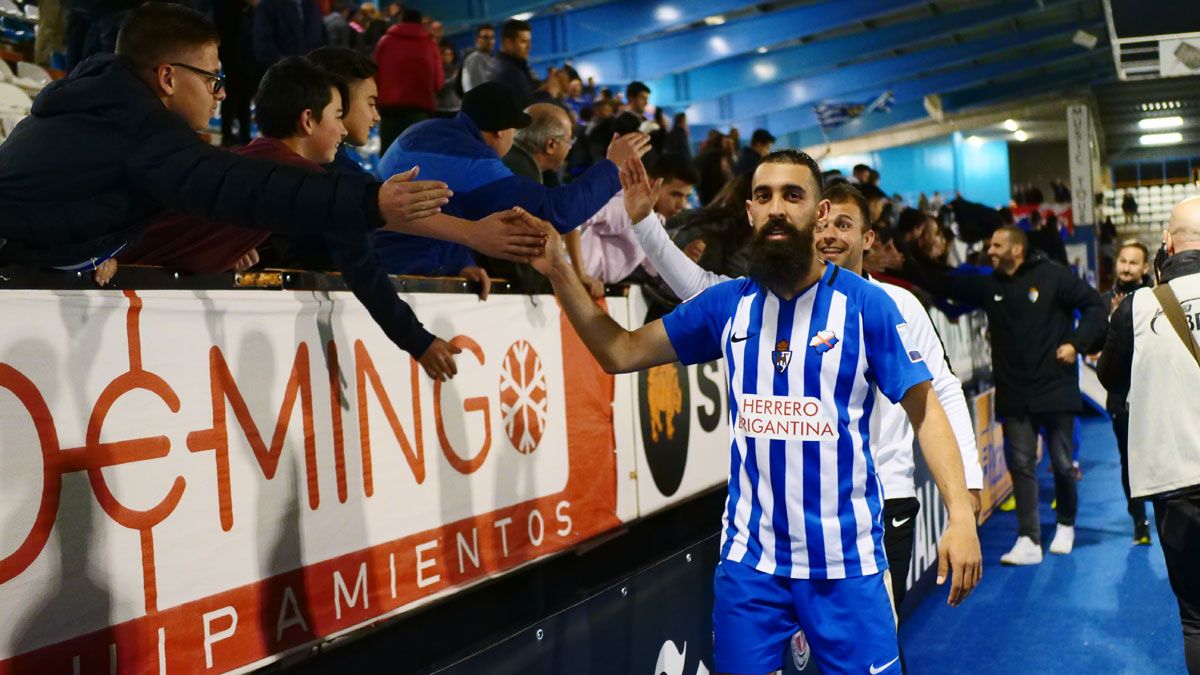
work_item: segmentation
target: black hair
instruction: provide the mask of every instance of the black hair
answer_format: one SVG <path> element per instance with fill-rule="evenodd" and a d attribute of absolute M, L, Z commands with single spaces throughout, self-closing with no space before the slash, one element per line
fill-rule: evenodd
<path fill-rule="evenodd" d="M 481 24 L 476 26 L 474 30 L 474 34 L 477 38 L 484 30 L 490 30 L 495 31 L 495 27 L 490 24 Z"/>
<path fill-rule="evenodd" d="M 686 112 L 677 112 L 673 117 L 673 123 L 677 125 L 682 122 L 686 121 Z"/>
<path fill-rule="evenodd" d="M 516 39 L 521 32 L 532 32 L 532 27 L 530 23 L 526 21 L 515 19 L 509 19 L 502 24 L 501 35 L 502 40 Z"/>
<path fill-rule="evenodd" d="M 421 12 L 415 9 L 405 7 L 401 11 L 399 22 L 402 23 L 422 23 L 424 17 Z"/>
<path fill-rule="evenodd" d="M 701 177 L 692 162 L 681 156 L 669 154 L 662 154 L 648 172 L 652 178 L 661 178 L 665 183 L 677 180 L 692 186 L 699 184 Z"/>
<path fill-rule="evenodd" d="M 869 205 L 864 195 L 848 182 L 843 181 L 827 186 L 824 191 L 824 198 L 835 204 L 851 203 L 858 207 L 862 216 L 863 227 L 864 231 L 870 228 L 872 224 Z"/>
<path fill-rule="evenodd" d="M 375 77 L 378 72 L 378 67 L 372 59 L 353 49 L 342 47 L 326 46 L 311 51 L 305 58 L 336 80 L 348 85 L 358 80 L 363 80 Z"/>
<path fill-rule="evenodd" d="M 640 81 L 635 80 L 627 85 L 626 90 L 626 99 L 627 101 L 643 93 L 650 94 L 651 90 L 647 85 Z"/>
<path fill-rule="evenodd" d="M 918 209 L 910 208 L 905 208 L 900 213 L 896 221 L 895 230 L 896 234 L 902 236 L 914 231 L 923 226 L 931 219 L 930 215 Z"/>
<path fill-rule="evenodd" d="M 854 166 L 851 173 L 856 174 L 862 171 L 871 171 L 871 167 L 867 165 L 861 163 Z"/>
<path fill-rule="evenodd" d="M 186 6 L 171 2 L 149 2 L 133 9 L 121 25 L 116 42 L 115 52 L 141 68 L 153 68 L 176 59 L 181 51 L 219 43 L 220 37 L 214 24 L 202 14 Z"/>
<path fill-rule="evenodd" d="M 822 173 L 818 163 L 813 158 L 803 151 L 788 148 L 771 152 L 762 159 L 761 164 L 777 164 L 802 165 L 808 168 L 816 188 L 816 199 L 821 199 L 823 195 Z"/>
<path fill-rule="evenodd" d="M 261 81 L 255 99 L 256 106 L 255 119 L 264 136 L 275 138 L 287 138 L 296 133 L 299 119 L 304 110 L 312 110 L 314 120 L 321 121 L 323 112 L 332 99 L 334 89 L 338 90 L 344 102 L 348 98 L 345 86 L 304 57 L 287 57 L 269 68 Z"/>
<path fill-rule="evenodd" d="M 633 133 L 638 131 L 643 120 L 639 118 L 636 114 L 626 111 L 618 115 L 614 122 L 614 130 L 617 134 L 624 135 L 629 133 Z"/>
<path fill-rule="evenodd" d="M 378 71 L 378 67 L 373 60 L 357 51 L 346 47 L 325 46 L 312 51 L 305 58 L 333 79 L 342 95 L 344 113 L 350 111 L 351 101 L 348 93 L 351 85 L 357 82 L 375 77 Z"/>

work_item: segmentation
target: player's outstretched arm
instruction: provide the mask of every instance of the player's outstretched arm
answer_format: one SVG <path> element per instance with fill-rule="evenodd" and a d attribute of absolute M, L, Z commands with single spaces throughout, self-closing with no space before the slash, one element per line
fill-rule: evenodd
<path fill-rule="evenodd" d="M 560 236 L 549 223 L 542 223 L 548 239 L 543 253 L 530 261 L 533 267 L 548 277 L 565 313 L 591 353 L 608 373 L 624 373 L 672 362 L 679 359 L 660 319 L 633 331 L 629 331 L 622 327 L 597 305 L 586 290 L 565 254 Z"/>
<path fill-rule="evenodd" d="M 545 240 L 537 219 L 518 206 L 504 211 L 496 212 L 478 221 L 469 221 L 439 212 L 398 223 L 390 223 L 382 229 L 448 241 L 464 245 L 490 257 L 521 263 L 525 263 L 542 252 Z"/>
<path fill-rule="evenodd" d="M 946 533 L 939 544 L 937 583 L 943 585 L 950 570 L 952 584 L 948 600 L 948 605 L 957 606 L 969 595 L 979 582 L 982 574 L 982 558 L 971 501 L 967 491 L 962 460 L 950 423 L 930 383 L 926 380 L 910 388 L 901 402 L 914 428 L 924 457 L 949 512 L 949 523 Z"/>

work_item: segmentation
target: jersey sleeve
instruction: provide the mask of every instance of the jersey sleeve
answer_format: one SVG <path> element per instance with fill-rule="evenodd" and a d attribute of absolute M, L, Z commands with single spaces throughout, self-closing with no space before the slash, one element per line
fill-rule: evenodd
<path fill-rule="evenodd" d="M 882 289 L 868 288 L 861 296 L 863 330 L 867 361 L 878 387 L 889 400 L 897 404 L 914 385 L 931 380 L 932 376 L 924 361 L 925 357 L 912 337 L 908 326 L 893 300 Z"/>
<path fill-rule="evenodd" d="M 690 300 L 679 305 L 671 312 L 662 318 L 663 325 L 680 362 L 686 365 L 708 362 L 720 357 L 722 353 L 721 345 L 724 326 L 729 317 L 728 300 L 736 281 L 711 287 Z"/>

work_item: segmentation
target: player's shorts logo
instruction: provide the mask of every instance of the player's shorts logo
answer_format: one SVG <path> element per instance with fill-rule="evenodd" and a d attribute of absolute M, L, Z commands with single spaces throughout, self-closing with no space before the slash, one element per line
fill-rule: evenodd
<path fill-rule="evenodd" d="M 540 357 L 530 344 L 522 339 L 511 344 L 504 357 L 500 377 L 500 409 L 506 435 L 515 449 L 522 454 L 532 453 L 537 447 L 544 434 L 548 418 L 548 400 L 546 376 Z"/>
<path fill-rule="evenodd" d="M 775 349 L 772 353 L 773 362 L 778 373 L 782 373 L 786 370 L 792 358 L 792 352 L 789 347 L 789 342 L 786 340 L 779 340 Z"/>
<path fill-rule="evenodd" d="M 638 399 L 641 435 L 647 462 L 656 487 L 665 496 L 673 495 L 681 484 L 686 464 L 690 426 L 690 386 L 687 368 L 677 363 L 671 363 L 640 372 L 638 376 Z"/>

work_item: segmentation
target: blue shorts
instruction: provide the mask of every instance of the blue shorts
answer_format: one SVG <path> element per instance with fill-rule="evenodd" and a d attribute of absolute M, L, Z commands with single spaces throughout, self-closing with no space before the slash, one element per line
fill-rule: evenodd
<path fill-rule="evenodd" d="M 822 675 L 850 674 L 897 675 L 901 672 L 895 619 L 882 572 L 869 576 L 832 580 L 795 579 L 767 574 L 740 563 L 721 560 L 715 573 L 714 640 L 714 659 L 716 672 L 749 675 L 772 672 L 783 668 L 789 640 L 798 630 L 803 630 Z"/>

